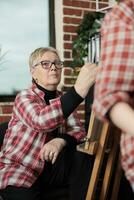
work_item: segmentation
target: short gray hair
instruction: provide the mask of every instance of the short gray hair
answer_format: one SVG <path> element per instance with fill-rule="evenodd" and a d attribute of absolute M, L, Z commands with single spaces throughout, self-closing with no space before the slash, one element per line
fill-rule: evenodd
<path fill-rule="evenodd" d="M 58 52 L 55 48 L 51 47 L 42 47 L 35 49 L 30 55 L 29 60 L 29 64 L 30 68 L 34 66 L 40 57 L 42 57 L 43 54 L 47 52 L 51 52 L 55 53 L 60 59 Z"/>

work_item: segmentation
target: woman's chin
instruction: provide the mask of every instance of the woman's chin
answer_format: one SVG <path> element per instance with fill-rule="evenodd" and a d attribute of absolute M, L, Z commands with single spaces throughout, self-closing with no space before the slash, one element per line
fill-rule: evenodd
<path fill-rule="evenodd" d="M 56 79 L 58 78 L 55 78 L 49 82 L 51 82 L 51 84 L 59 84 L 59 80 Z"/>

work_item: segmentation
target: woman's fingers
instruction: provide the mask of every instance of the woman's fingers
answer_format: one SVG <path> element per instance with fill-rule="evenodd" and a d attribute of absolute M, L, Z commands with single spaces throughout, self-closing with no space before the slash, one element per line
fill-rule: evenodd
<path fill-rule="evenodd" d="M 55 152 L 53 155 L 53 157 L 51 161 L 52 161 L 52 164 L 54 164 L 58 156 L 59 152 Z"/>
<path fill-rule="evenodd" d="M 47 160 L 45 161 L 49 161 L 49 158 L 52 157 L 52 153 L 50 152 L 52 152 L 45 144 L 44 146 L 41 150 L 40 153 L 40 157 L 42 161 Z"/>
<path fill-rule="evenodd" d="M 49 149 L 44 146 L 40 152 L 40 157 L 42 161 L 46 160 L 47 161 L 52 161 L 52 159 L 54 163 L 55 161 L 55 160 L 57 157 L 58 153 L 57 149 L 53 150 L 55 149 L 51 150 L 50 149 L 52 148 Z"/>
<path fill-rule="evenodd" d="M 59 153 L 66 144 L 66 141 L 64 139 L 60 138 L 56 138 L 52 140 L 44 145 L 40 152 L 40 157 L 42 161 L 46 160 L 47 161 L 51 161 L 52 163 L 53 164 L 56 160 L 58 156 Z"/>
<path fill-rule="evenodd" d="M 55 153 L 51 151 L 49 154 L 49 159 L 52 159 L 54 154 Z"/>

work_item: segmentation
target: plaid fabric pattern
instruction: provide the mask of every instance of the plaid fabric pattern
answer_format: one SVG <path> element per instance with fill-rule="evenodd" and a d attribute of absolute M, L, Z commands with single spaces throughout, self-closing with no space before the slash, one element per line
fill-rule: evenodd
<path fill-rule="evenodd" d="M 93 105 L 93 109 L 98 117 L 102 120 L 107 120 L 107 114 L 110 108 L 116 103 L 120 101 L 126 102 L 132 105 L 134 103 L 132 98 L 134 91 L 134 0 L 129 0 L 131 1 L 125 2 L 125 1 L 116 6 L 106 15 L 102 26 L 101 33 L 102 42 L 101 47 L 101 51 L 100 72 L 97 77 L 95 89 L 95 97 Z M 122 165 L 126 173 L 126 175 L 132 186 L 134 189 L 134 137 L 126 135 L 127 134 L 122 134 L 121 141 Z"/>
<path fill-rule="evenodd" d="M 57 98 L 50 100 L 50 105 L 46 105 L 44 98 L 44 93 L 37 88 L 36 85 L 32 85 L 32 87 L 19 93 L 16 97 L 13 109 L 12 117 L 9 123 L 9 126 L 4 139 L 3 145 L 1 149 L 0 156 L 0 189 L 4 188 L 8 185 L 13 185 L 17 186 L 30 187 L 35 181 L 43 169 L 45 163 L 39 158 L 39 153 L 44 144 L 48 141 L 51 134 L 51 131 L 58 127 L 61 134 L 66 133 L 71 135 L 75 137 L 78 141 L 84 137 L 85 133 L 79 120 L 76 112 L 72 113 L 65 121 L 62 111 L 61 107 L 60 98 L 61 93 L 57 92 Z"/>

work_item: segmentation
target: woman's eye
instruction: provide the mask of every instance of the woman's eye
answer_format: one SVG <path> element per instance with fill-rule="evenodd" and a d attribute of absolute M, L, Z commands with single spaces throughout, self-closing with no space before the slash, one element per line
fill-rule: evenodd
<path fill-rule="evenodd" d="M 46 66 L 49 66 L 51 64 L 48 62 L 43 62 L 42 64 Z"/>

